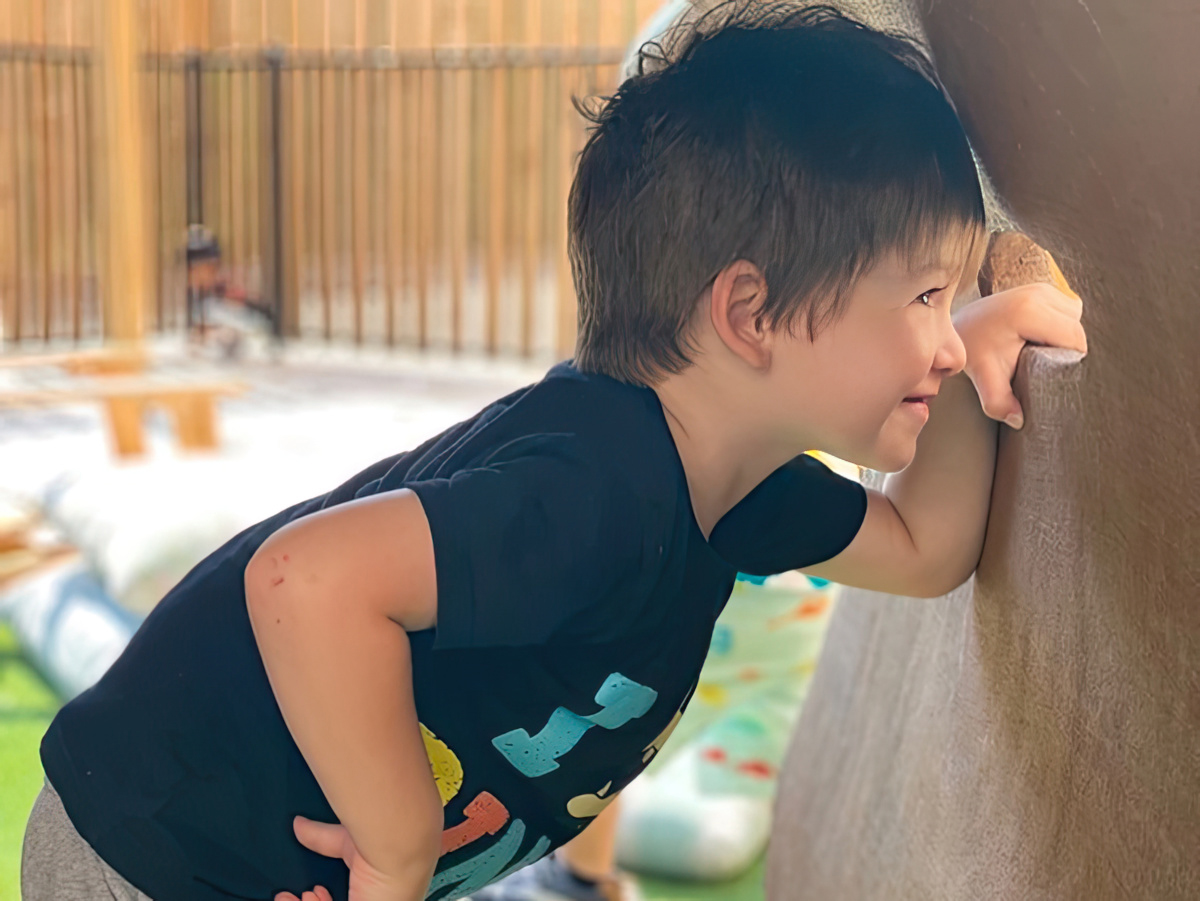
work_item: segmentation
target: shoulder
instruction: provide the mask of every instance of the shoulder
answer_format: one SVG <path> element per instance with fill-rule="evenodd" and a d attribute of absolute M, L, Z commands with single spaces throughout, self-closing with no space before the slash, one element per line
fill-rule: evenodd
<path fill-rule="evenodd" d="M 488 456 L 522 454 L 575 462 L 596 479 L 646 496 L 664 492 L 675 476 L 673 448 L 653 391 L 597 374 L 579 372 L 569 362 L 556 365 L 506 415 L 506 420 L 497 427 Z"/>
<path fill-rule="evenodd" d="M 847 546 L 860 529 L 867 512 L 867 492 L 857 479 L 839 474 L 811 454 L 803 454 L 786 463 L 761 483 L 719 521 L 710 536 L 710 544 L 723 558 L 743 572 L 756 575 L 767 575 L 806 567 L 834 556 Z"/>

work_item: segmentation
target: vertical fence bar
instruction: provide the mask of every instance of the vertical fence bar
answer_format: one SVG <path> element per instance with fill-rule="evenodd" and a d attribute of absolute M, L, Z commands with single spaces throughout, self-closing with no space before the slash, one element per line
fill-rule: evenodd
<path fill-rule="evenodd" d="M 215 89 L 212 109 L 216 142 L 215 164 L 212 170 L 219 199 L 215 229 L 222 247 L 226 268 L 235 265 L 236 251 L 232 226 L 232 190 L 230 177 L 232 148 L 231 137 L 231 124 L 228 118 L 231 102 L 231 89 L 228 70 L 215 67 L 213 71 Z"/>
<path fill-rule="evenodd" d="M 433 173 L 436 161 L 433 151 L 434 120 L 433 71 L 422 68 L 419 72 L 420 84 L 419 111 L 420 121 L 417 132 L 418 160 L 419 171 L 417 180 L 419 219 L 417 226 L 417 252 L 416 267 L 418 298 L 418 345 L 422 350 L 429 346 L 429 303 L 430 257 L 434 217 Z"/>
<path fill-rule="evenodd" d="M 164 256 L 167 251 L 164 239 L 164 204 L 166 200 L 162 135 L 163 118 L 162 107 L 161 71 L 163 56 L 160 51 L 152 54 L 153 65 L 150 75 L 153 113 L 147 124 L 153 128 L 154 140 L 148 145 L 153 157 L 151 176 L 154 190 L 151 194 L 153 210 L 154 236 L 154 257 L 153 270 L 154 280 L 152 290 L 155 314 L 152 328 L 161 332 L 164 327 L 164 281 L 165 275 Z M 160 18 L 156 11 L 154 18 L 157 39 L 152 50 L 161 51 Z"/>
<path fill-rule="evenodd" d="M 529 71 L 529 102 L 526 140 L 528 144 L 526 162 L 526 215 L 524 224 L 525 240 L 522 267 L 521 348 L 522 355 L 529 356 L 533 353 L 535 305 L 537 301 L 543 245 L 542 239 L 543 203 L 543 165 L 542 154 L 545 123 L 544 68 L 535 64 Z M 543 32 L 543 12 L 541 0 L 529 0 L 527 11 L 529 18 L 527 25 L 530 43 L 536 46 L 541 41 Z"/>
<path fill-rule="evenodd" d="M 467 241 L 469 189 L 469 152 L 472 135 L 470 125 L 470 72 L 465 65 L 448 73 L 451 100 L 448 112 L 451 139 L 448 148 L 451 164 L 449 168 L 450 193 L 446 200 L 449 206 L 449 255 L 451 300 L 451 347 L 454 352 L 461 352 L 463 345 L 463 306 L 464 278 L 467 265 Z M 462 22 L 463 8 L 460 0 L 456 9 L 459 22 L 456 33 L 460 40 L 465 30 Z"/>
<path fill-rule="evenodd" d="M 14 220 L 8 208 L 14 203 L 16 185 L 10 161 L 15 137 L 7 122 L 11 100 L 9 85 L 12 75 L 11 47 L 0 50 L 0 174 L 0 211 L 0 247 L 4 247 L 4 253 L 0 257 L 0 336 L 7 345 L 14 341 L 12 317 L 12 299 L 14 295 L 12 249 L 15 245 Z"/>
<path fill-rule="evenodd" d="M 15 51 L 5 54 L 2 69 L 4 76 L 0 89 L 4 90 L 6 121 L 0 124 L 4 131 L 5 160 L 0 160 L 0 165 L 4 165 L 10 179 L 10 189 L 7 199 L 12 215 L 6 217 L 6 236 L 5 246 L 13 248 L 5 267 L 6 280 L 2 314 L 4 327 L 3 334 L 5 343 L 13 346 L 19 339 L 20 249 L 19 193 L 20 189 L 16 119 L 16 66 Z"/>
<path fill-rule="evenodd" d="M 43 340 L 48 343 L 56 336 L 57 281 L 57 268 L 54 264 L 56 256 L 55 210 L 59 184 L 56 169 L 56 165 L 59 148 L 52 136 L 56 112 L 52 87 L 52 74 L 56 67 L 49 48 L 45 49 L 41 68 L 42 106 L 42 177 L 43 183 L 42 206 L 42 244 L 43 248 L 41 290 L 43 301 Z"/>
<path fill-rule="evenodd" d="M 204 144 L 206 132 L 204 128 L 203 79 L 200 53 L 188 52 L 184 61 L 185 123 L 185 140 L 184 161 L 186 176 L 186 226 L 204 223 Z M 195 313 L 192 303 L 185 302 L 184 329 L 189 335 L 196 324 L 193 319 Z"/>
<path fill-rule="evenodd" d="M 89 306 L 92 318 L 98 328 L 103 330 L 103 305 L 104 301 L 98 269 L 97 227 L 95 174 L 90 153 L 81 151 L 79 155 L 80 179 L 84 187 L 80 194 L 80 200 L 87 205 L 81 216 L 87 239 L 82 245 L 87 256 L 82 265 L 92 292 L 82 291 L 81 298 L 90 298 Z M 94 64 L 80 71 L 84 75 L 83 102 L 83 136 L 82 147 L 89 149 L 95 145 L 94 82 L 91 75 L 95 70 Z"/>
<path fill-rule="evenodd" d="M 60 158 L 58 178 L 60 182 L 59 207 L 59 270 L 57 274 L 60 309 L 59 331 L 62 338 L 75 339 L 73 324 L 74 318 L 74 306 L 72 278 L 73 252 L 76 230 L 73 211 L 74 177 L 73 142 L 72 138 L 73 124 L 70 91 L 74 51 L 63 59 L 56 72 L 59 115 L 56 142 L 59 147 Z"/>
<path fill-rule="evenodd" d="M 417 247 L 419 240 L 421 151 L 418 131 L 421 113 L 419 72 L 406 68 L 399 71 L 401 99 L 400 143 L 399 147 L 401 183 L 400 201 L 402 205 L 400 221 L 402 253 L 399 284 L 400 306 L 399 310 L 402 314 L 403 334 L 406 343 L 415 343 L 417 334 L 413 324 L 414 313 L 420 305 L 418 279 L 419 264 Z"/>
<path fill-rule="evenodd" d="M 81 195 L 82 191 L 81 172 L 81 157 L 87 144 L 81 141 L 79 94 L 77 81 L 78 57 L 73 56 L 67 70 L 69 86 L 69 112 L 67 117 L 71 124 L 69 138 L 64 139 L 64 146 L 69 149 L 70 163 L 64 174 L 70 186 L 68 193 L 67 210 L 68 231 L 70 235 L 70 260 L 67 278 L 67 294 L 71 317 L 71 334 L 74 341 L 79 342 L 82 338 L 82 246 L 84 242 Z"/>
<path fill-rule="evenodd" d="M 348 71 L 350 102 L 349 145 L 349 226 L 353 307 L 354 341 L 357 346 L 363 344 L 364 290 L 364 224 L 366 200 L 365 191 L 366 142 L 364 132 L 365 128 L 363 94 L 365 89 L 362 53 L 360 49 L 352 69 Z"/>
<path fill-rule="evenodd" d="M 560 93 L 560 124 L 556 142 L 559 173 L 555 193 L 559 208 L 555 220 L 553 253 L 556 275 L 556 325 L 554 346 L 559 357 L 571 356 L 574 349 L 577 326 L 577 305 L 570 269 L 567 244 L 566 202 L 573 174 L 573 160 L 582 136 L 574 109 L 568 103 L 568 97 L 577 90 L 582 80 L 575 69 L 575 77 L 571 78 Z M 595 0 L 588 3 L 589 18 L 585 21 L 579 21 L 571 42 L 576 49 L 586 46 L 590 50 L 598 50 L 600 27 L 600 9 Z M 594 78 L 588 78 L 582 92 L 587 97 L 594 88 Z"/>
<path fill-rule="evenodd" d="M 311 167 L 305 189 L 306 193 L 310 193 L 313 213 L 308 218 L 308 245 L 310 249 L 309 278 L 311 289 L 324 309 L 321 256 L 323 252 L 322 231 L 323 204 L 322 193 L 323 189 L 319 172 L 323 156 L 320 73 L 314 69 L 306 67 L 304 74 L 307 113 L 306 118 L 307 147 L 306 162 Z"/>
<path fill-rule="evenodd" d="M 380 95 L 379 80 L 381 69 L 378 59 L 371 59 L 365 75 L 366 81 L 366 133 L 368 138 L 366 176 L 367 223 L 369 239 L 367 243 L 368 281 L 371 290 L 372 308 L 378 311 L 383 298 L 383 280 L 380 265 L 382 254 L 380 245 L 383 230 L 380 220 L 386 195 L 385 175 L 380 174 L 380 134 L 386 127 L 386 105 L 382 110 L 378 107 Z"/>
<path fill-rule="evenodd" d="M 249 296 L 260 295 L 266 289 L 261 275 L 267 260 L 266 239 L 261 230 L 264 212 L 262 208 L 265 188 L 263 181 L 263 152 L 262 142 L 265 120 L 260 104 L 265 73 L 261 52 L 246 56 L 243 65 L 244 86 L 243 103 L 245 121 L 243 131 L 244 157 L 243 174 L 244 180 L 243 201 L 247 255 L 247 273 L 244 277 L 243 288 Z"/>
<path fill-rule="evenodd" d="M 22 207 L 25 181 L 22 177 L 21 164 L 21 137 L 24 131 L 20 126 L 20 99 L 21 95 L 20 78 L 22 60 L 14 57 L 11 75 L 11 123 L 10 130 L 13 140 L 12 168 L 13 176 L 13 229 L 14 233 L 13 256 L 14 290 L 11 314 L 8 318 L 14 342 L 19 342 L 23 337 L 23 325 L 25 289 L 23 267 L 25 249 Z"/>
<path fill-rule="evenodd" d="M 337 265 L 339 295 L 342 299 L 339 306 L 344 320 L 346 288 L 350 287 L 351 319 L 355 314 L 355 299 L 353 293 L 353 274 L 347 279 L 347 269 L 352 268 L 354 199 L 353 186 L 354 145 L 353 126 L 354 122 L 352 70 L 343 59 L 341 65 L 335 70 L 338 76 L 338 100 L 335 119 L 336 150 L 334 172 L 338 177 L 337 208 L 337 242 L 335 246 Z"/>
<path fill-rule="evenodd" d="M 24 93 L 23 109 L 25 121 L 25 179 L 27 204 L 24 219 L 32 223 L 25 246 L 27 252 L 26 265 L 26 288 L 24 296 L 24 320 L 28 323 L 29 337 L 39 337 L 38 295 L 40 220 L 38 214 L 38 194 L 36 128 L 34 96 L 35 72 L 36 60 L 29 56 L 26 60 L 26 74 L 23 81 Z"/>
<path fill-rule="evenodd" d="M 233 281 L 245 284 L 244 272 L 248 261 L 245 221 L 245 146 L 244 135 L 245 101 L 244 88 L 236 59 L 231 58 L 227 72 L 229 102 L 226 108 L 229 119 L 229 160 L 225 175 L 228 186 L 229 206 L 229 243 L 231 250 L 231 266 Z"/>
<path fill-rule="evenodd" d="M 40 147 L 35 146 L 32 158 L 32 167 L 34 174 L 34 209 L 38 242 L 36 289 L 33 294 L 41 338 L 45 344 L 51 340 L 51 206 L 49 121 L 47 78 L 48 55 L 44 46 L 36 63 L 38 77 L 30 79 L 30 103 L 31 135 L 40 138 Z"/>
<path fill-rule="evenodd" d="M 381 220 L 381 230 L 384 303 L 386 312 L 385 325 L 387 347 L 395 347 L 397 338 L 396 283 L 397 256 L 403 266 L 403 237 L 399 227 L 403 220 L 395 189 L 403 171 L 395 150 L 399 145 L 395 135 L 400 126 L 399 92 L 397 82 L 401 79 L 398 69 L 390 66 L 381 72 L 383 95 L 384 127 L 381 140 L 383 210 Z"/>
<path fill-rule="evenodd" d="M 277 50 L 264 53 L 266 68 L 266 100 L 264 104 L 269 118 L 268 172 L 269 192 L 269 219 L 265 230 L 267 264 L 264 268 L 264 284 L 269 292 L 269 299 L 273 312 L 273 335 L 278 342 L 283 336 L 282 326 L 285 306 L 283 188 L 282 81 L 282 56 Z"/>
<path fill-rule="evenodd" d="M 499 344 L 499 323 L 502 285 L 505 273 L 505 251 L 507 244 L 505 209 L 506 205 L 508 153 L 508 88 L 511 83 L 508 66 L 499 66 L 488 70 L 491 90 L 491 134 L 489 144 L 486 269 L 486 301 L 485 344 L 488 354 L 498 354 Z M 501 46 L 506 39 L 505 26 L 511 0 L 492 0 L 489 31 L 492 44 Z"/>
<path fill-rule="evenodd" d="M 306 175 L 311 144 L 306 136 L 311 121 L 310 110 L 306 103 L 307 77 L 303 69 L 294 64 L 287 70 L 288 82 L 285 104 L 286 120 L 289 124 L 288 167 L 290 178 L 290 191 L 284 213 L 290 226 L 285 252 L 291 258 L 286 264 L 291 283 L 287 289 L 283 333 L 292 338 L 300 334 L 302 303 L 301 299 L 308 289 L 311 274 L 308 264 L 308 256 L 312 251 L 312 244 L 309 240 L 311 215 L 309 209 Z"/>
<path fill-rule="evenodd" d="M 204 222 L 204 181 L 202 136 L 204 131 L 203 121 L 201 59 L 198 53 L 189 53 L 185 60 L 184 69 L 186 107 L 186 143 L 187 205 L 186 216 L 188 224 Z"/>
<path fill-rule="evenodd" d="M 332 278 L 330 254 L 331 188 L 332 179 L 327 177 L 328 162 L 333 156 L 332 135 L 326 121 L 327 97 L 327 81 L 331 79 L 333 73 L 318 68 L 319 102 L 319 124 L 318 128 L 320 152 L 318 170 L 318 187 L 320 200 L 319 229 L 321 252 L 321 275 L 323 310 L 323 334 L 327 341 L 332 339 Z"/>

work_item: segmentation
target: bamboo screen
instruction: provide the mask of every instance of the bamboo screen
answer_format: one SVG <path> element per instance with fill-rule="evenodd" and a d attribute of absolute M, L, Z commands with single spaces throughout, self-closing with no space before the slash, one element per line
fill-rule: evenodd
<path fill-rule="evenodd" d="M 470 352 L 568 355 L 574 342 L 574 300 L 565 254 L 565 197 L 584 130 L 570 99 L 613 90 L 624 49 L 657 0 L 200 0 L 142 0 L 144 160 L 148 202 L 149 296 L 144 299 L 148 329 L 179 330 L 185 322 L 184 234 L 189 221 L 208 225 L 220 241 L 227 283 L 280 309 L 282 334 L 362 343 L 407 345 Z M 94 156 L 103 151 L 103 119 L 90 83 L 97 58 L 90 0 L 45 0 L 0 23 L 0 305 L 7 339 L 86 337 L 97 333 L 100 311 L 94 208 L 120 186 L 96 185 Z"/>

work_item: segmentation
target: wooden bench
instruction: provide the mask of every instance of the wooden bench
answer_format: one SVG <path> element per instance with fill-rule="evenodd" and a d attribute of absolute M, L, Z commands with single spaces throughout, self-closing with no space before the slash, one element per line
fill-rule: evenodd
<path fill-rule="evenodd" d="M 71 545 L 59 542 L 51 543 L 34 540 L 34 532 L 41 522 L 39 515 L 34 513 L 0 513 L 0 590 L 19 577 L 26 576 L 69 557 L 78 555 L 78 550 Z"/>
<path fill-rule="evenodd" d="M 145 371 L 149 356 L 143 347 L 135 345 L 128 347 L 106 347 L 50 354 L 19 354 L 0 357 L 0 368 L 23 368 L 37 366 L 58 366 L 75 375 L 129 374 Z"/>
<path fill-rule="evenodd" d="M 104 405 L 116 454 L 121 457 L 139 456 L 145 452 L 143 418 L 146 408 L 152 406 L 167 410 L 172 416 L 180 446 L 190 450 L 215 449 L 218 445 L 216 426 L 216 398 L 237 396 L 249 389 L 245 384 L 231 381 L 189 381 L 171 382 L 143 376 L 119 376 L 113 375 L 60 389 L 0 391 L 0 407 L 42 407 L 96 400 Z"/>

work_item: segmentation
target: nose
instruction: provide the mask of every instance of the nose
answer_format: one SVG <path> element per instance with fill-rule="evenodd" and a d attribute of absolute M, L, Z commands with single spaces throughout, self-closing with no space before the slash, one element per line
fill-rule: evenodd
<path fill-rule="evenodd" d="M 945 371 L 946 377 L 955 375 L 962 371 L 965 366 L 967 353 L 964 343 L 954 327 L 951 318 L 947 315 L 943 321 L 943 329 L 940 343 L 934 361 L 934 368 Z"/>

